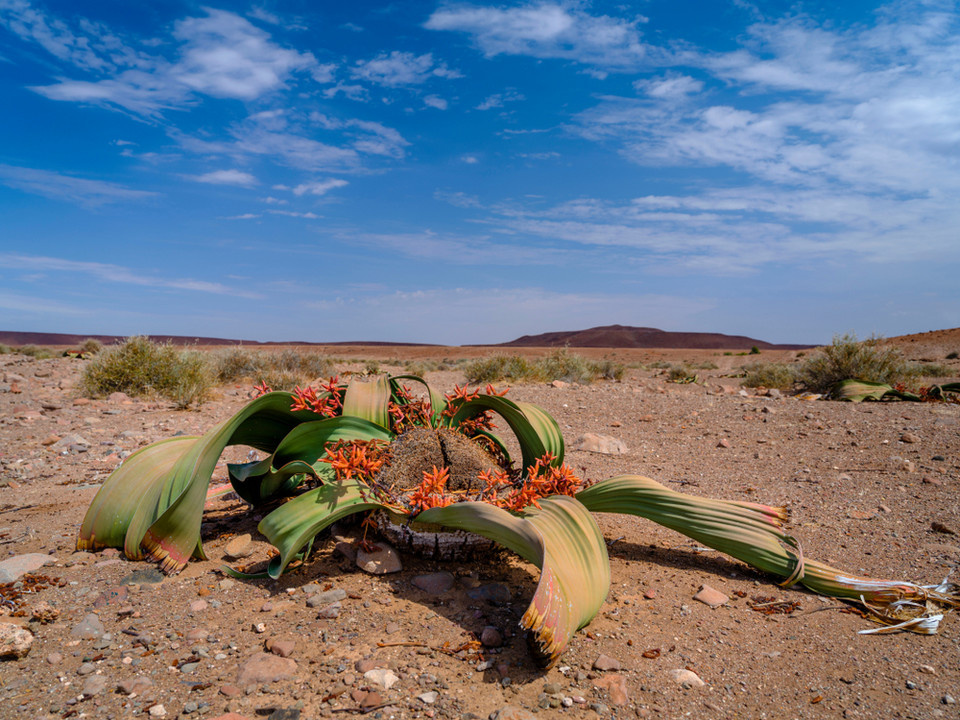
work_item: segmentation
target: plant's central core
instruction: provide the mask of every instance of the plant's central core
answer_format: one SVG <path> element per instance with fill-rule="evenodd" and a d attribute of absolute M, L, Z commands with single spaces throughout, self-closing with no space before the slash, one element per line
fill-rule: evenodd
<path fill-rule="evenodd" d="M 480 472 L 492 472 L 502 469 L 493 457 L 476 442 L 452 430 L 414 427 L 401 434 L 389 447 L 390 463 L 381 472 L 379 478 L 381 482 L 398 490 L 410 490 L 417 487 L 423 480 L 425 472 L 446 467 L 449 471 L 448 490 L 474 492 L 483 488 L 485 483 L 477 478 Z"/>

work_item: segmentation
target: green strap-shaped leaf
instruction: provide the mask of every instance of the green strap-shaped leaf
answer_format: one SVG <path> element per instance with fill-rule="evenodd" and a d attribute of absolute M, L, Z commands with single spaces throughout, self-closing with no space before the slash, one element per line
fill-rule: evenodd
<path fill-rule="evenodd" d="M 277 579 L 284 569 L 319 532 L 342 517 L 359 512 L 387 507 L 373 499 L 371 491 L 355 481 L 346 481 L 321 486 L 305 493 L 282 505 L 265 517 L 258 525 L 259 530 L 281 553 L 269 563 L 268 574 Z"/>
<path fill-rule="evenodd" d="M 197 437 L 181 436 L 160 441 L 140 449 L 133 453 L 108 477 L 88 508 L 78 536 L 77 549 L 93 551 L 105 547 L 124 547 L 131 521 L 140 506 L 155 508 L 164 479 L 184 452 L 197 441 Z M 139 546 L 142 532 L 127 555 L 130 559 L 140 559 L 142 555 Z"/>
<path fill-rule="evenodd" d="M 550 415 L 537 406 L 530 403 L 517 403 L 499 396 L 482 395 L 477 398 L 463 403 L 457 410 L 452 417 L 445 420 L 446 425 L 453 427 L 487 410 L 491 410 L 504 418 L 517 438 L 520 445 L 524 472 L 548 452 L 553 455 L 555 465 L 562 463 L 564 452 L 564 443 L 558 424 Z"/>
<path fill-rule="evenodd" d="M 379 376 L 375 381 L 362 381 L 356 378 L 351 380 L 344 395 L 343 402 L 342 415 L 361 418 L 385 428 L 389 429 L 390 425 L 389 404 L 391 392 L 389 379 L 385 376 Z"/>
<path fill-rule="evenodd" d="M 894 397 L 905 400 L 914 401 L 921 401 L 920 396 L 909 392 L 898 391 L 888 384 L 854 379 L 850 379 L 839 382 L 832 392 L 837 399 L 858 402 L 866 400 L 881 400 L 887 397 Z"/>
<path fill-rule="evenodd" d="M 177 451 L 167 448 L 166 440 L 143 449 L 145 460 L 134 464 L 127 470 L 127 462 L 107 481 L 88 511 L 107 516 L 117 514 L 129 519 L 123 543 L 111 536 L 111 543 L 122 546 L 129 557 L 138 558 L 142 549 L 148 557 L 159 562 L 166 572 L 178 572 L 193 553 L 202 556 L 199 531 L 203 508 L 210 479 L 223 448 L 229 444 L 245 444 L 270 452 L 291 429 L 303 421 L 315 418 L 315 414 L 309 411 L 291 412 L 291 394 L 277 392 L 264 395 L 250 403 L 233 417 L 221 423 L 201 437 L 192 439 L 176 438 Z M 132 513 L 128 502 L 119 500 L 125 490 L 141 497 Z M 159 471 L 147 458 L 172 463 L 167 471 Z M 77 545 L 89 542 L 82 533 Z"/>
<path fill-rule="evenodd" d="M 596 616 L 609 591 L 610 571 L 605 541 L 594 519 L 580 503 L 566 495 L 540 499 L 541 510 L 530 508 L 521 518 L 486 503 L 465 502 L 425 511 L 417 516 L 417 521 L 473 532 L 502 544 L 541 569 L 541 577 L 534 597 L 520 623 L 534 634 L 537 659 L 548 668 L 555 664 L 577 630 L 587 624 Z"/>
<path fill-rule="evenodd" d="M 243 499 L 254 504 L 260 504 L 270 499 L 290 494 L 299 484 L 294 477 L 305 473 L 327 478 L 329 465 L 316 462 L 324 456 L 327 445 L 336 441 L 371 440 L 390 441 L 393 435 L 383 427 L 358 417 L 342 416 L 302 423 L 289 432 L 278 445 L 273 455 L 258 462 L 228 466 L 231 482 L 238 493 Z"/>

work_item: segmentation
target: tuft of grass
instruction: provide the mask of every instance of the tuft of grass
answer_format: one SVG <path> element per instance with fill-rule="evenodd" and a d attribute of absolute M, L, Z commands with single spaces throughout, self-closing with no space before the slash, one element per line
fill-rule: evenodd
<path fill-rule="evenodd" d="M 209 353 L 208 359 L 211 365 L 214 375 L 220 383 L 229 383 L 244 379 L 249 379 L 254 377 L 265 367 L 264 354 L 254 352 L 242 346 L 233 346 L 217 349 Z"/>
<path fill-rule="evenodd" d="M 53 351 L 48 348 L 32 344 L 28 344 L 15 349 L 18 353 L 38 359 L 47 359 L 55 357 Z"/>
<path fill-rule="evenodd" d="M 746 387 L 754 388 L 759 387 L 773 388 L 784 390 L 792 388 L 796 381 L 796 372 L 792 366 L 782 363 L 775 363 L 750 363 L 743 368 L 746 374 L 741 384 Z"/>
<path fill-rule="evenodd" d="M 95 355 L 99 353 L 103 350 L 103 343 L 99 340 L 95 338 L 87 338 L 79 345 L 79 351 L 84 354 Z"/>
<path fill-rule="evenodd" d="M 132 396 L 158 395 L 174 402 L 178 409 L 184 409 L 193 404 L 201 405 L 213 387 L 213 374 L 202 353 L 194 350 L 181 350 L 169 344 L 157 344 L 142 336 L 127 338 L 123 343 L 103 350 L 85 368 L 79 385 L 81 392 L 90 397 L 102 397 L 114 392 L 124 392 Z"/>
<path fill-rule="evenodd" d="M 464 373 L 469 384 L 479 384 L 503 381 L 540 382 L 551 382 L 557 380 L 588 384 L 600 379 L 621 380 L 626 369 L 623 364 L 607 359 L 597 362 L 571 352 L 563 347 L 533 362 L 520 355 L 496 355 L 471 361 L 464 365 Z"/>
<path fill-rule="evenodd" d="M 938 378 L 943 378 L 952 377 L 955 373 L 949 366 L 939 363 L 923 363 L 916 366 L 915 370 L 916 374 L 923 377 Z"/>
<path fill-rule="evenodd" d="M 0 354 L 11 354 L 15 351 L 11 346 L 4 344 L 0 343 Z"/>
<path fill-rule="evenodd" d="M 803 362 L 797 370 L 797 380 L 810 391 L 829 394 L 840 381 L 854 379 L 895 385 L 917 376 L 917 366 L 908 363 L 897 348 L 883 345 L 880 337 L 873 337 L 859 342 L 854 334 L 850 333 L 835 337 L 831 345 L 821 347 Z"/>
<path fill-rule="evenodd" d="M 667 378 L 668 382 L 677 383 L 691 383 L 696 382 L 698 378 L 695 370 L 685 363 L 677 365 L 671 365 L 667 370 Z"/>

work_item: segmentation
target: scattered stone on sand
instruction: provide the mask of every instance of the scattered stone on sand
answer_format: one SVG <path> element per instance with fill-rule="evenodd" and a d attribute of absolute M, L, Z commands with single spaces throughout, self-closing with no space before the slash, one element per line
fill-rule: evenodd
<path fill-rule="evenodd" d="M 490 715 L 490 720 L 536 720 L 536 716 L 526 709 L 511 705 L 506 705 Z"/>
<path fill-rule="evenodd" d="M 227 558 L 236 560 L 248 557 L 253 553 L 254 547 L 251 535 L 247 533 L 235 537 L 230 540 L 225 547 L 224 553 Z"/>
<path fill-rule="evenodd" d="M 626 683 L 626 678 L 622 675 L 609 674 L 592 681 L 595 687 L 607 690 L 611 704 L 618 706 L 628 705 L 629 699 Z"/>
<path fill-rule="evenodd" d="M 900 439 L 903 443 L 912 444 L 921 443 L 921 437 L 915 433 L 907 431 L 902 434 Z"/>
<path fill-rule="evenodd" d="M 88 639 L 94 639 L 103 635 L 105 631 L 102 623 L 96 614 L 91 613 L 87 615 L 71 629 L 71 636 Z"/>
<path fill-rule="evenodd" d="M 293 659 L 280 657 L 276 655 L 261 652 L 250 657 L 240 666 L 238 674 L 237 685 L 243 687 L 273 683 L 290 678 L 296 672 L 297 664 Z"/>
<path fill-rule="evenodd" d="M 271 638 L 266 641 L 265 646 L 268 651 L 283 658 L 290 657 L 296 648 L 296 642 L 291 639 L 283 639 Z"/>
<path fill-rule="evenodd" d="M 687 689 L 692 688 L 705 686 L 706 684 L 697 674 L 690 670 L 686 669 L 674 669 L 669 671 L 670 677 L 678 684 Z"/>
<path fill-rule="evenodd" d="M 628 450 L 626 445 L 618 439 L 608 435 L 593 433 L 585 433 L 577 438 L 573 444 L 572 449 L 600 454 L 613 455 L 619 455 L 626 454 Z"/>
<path fill-rule="evenodd" d="M 398 552 L 390 545 L 379 540 L 370 551 L 360 546 L 357 551 L 356 566 L 372 575 L 383 575 L 402 571 L 402 564 Z"/>
<path fill-rule="evenodd" d="M 342 608 L 341 602 L 335 602 L 323 607 L 319 609 L 317 617 L 321 619 L 334 619 L 340 616 Z"/>
<path fill-rule="evenodd" d="M 374 668 L 364 673 L 364 679 L 385 691 L 389 691 L 400 679 L 392 670 L 385 668 Z"/>
<path fill-rule="evenodd" d="M 138 569 L 124 577 L 120 582 L 121 585 L 154 585 L 162 583 L 165 577 L 161 571 L 155 567 Z"/>
<path fill-rule="evenodd" d="M 442 571 L 413 577 L 412 584 L 431 595 L 441 595 L 447 592 L 453 587 L 454 581 L 454 577 L 450 572 Z"/>
<path fill-rule="evenodd" d="M 329 590 L 315 593 L 308 596 L 307 605 L 312 608 L 323 607 L 335 602 L 339 602 L 347 598 L 347 592 L 340 588 L 334 588 Z"/>
<path fill-rule="evenodd" d="M 154 686 L 154 682 L 149 677 L 143 676 L 135 676 L 135 677 L 123 679 L 117 686 L 118 691 L 126 695 L 142 695 Z"/>
<path fill-rule="evenodd" d="M 721 606 L 729 601 L 729 597 L 709 585 L 703 584 L 696 595 L 692 598 L 713 608 Z"/>
<path fill-rule="evenodd" d="M 34 640 L 34 636 L 30 631 L 11 624 L 4 623 L 0 623 L 0 657 L 18 659 L 26 656 L 29 652 L 32 646 Z"/>
<path fill-rule="evenodd" d="M 509 603 L 512 599 L 512 595 L 508 587 L 502 583 L 487 583 L 468 590 L 467 594 L 472 599 L 485 601 L 495 606 L 501 606 Z"/>
<path fill-rule="evenodd" d="M 57 562 L 57 558 L 51 555 L 40 553 L 30 553 L 14 556 L 0 562 L 0 584 L 12 583 L 17 581 L 24 575 L 38 570 L 44 566 Z"/>
<path fill-rule="evenodd" d="M 108 680 L 106 676 L 93 674 L 86 678 L 82 686 L 81 693 L 84 697 L 92 697 L 102 693 L 108 688 Z"/>
<path fill-rule="evenodd" d="M 606 654 L 601 654 L 593 663 L 593 669 L 603 671 L 617 671 L 621 669 L 621 665 L 620 661 Z"/>
<path fill-rule="evenodd" d="M 491 626 L 485 626 L 481 633 L 480 640 L 484 647 L 493 648 L 501 647 L 503 643 L 503 636 L 501 632 L 498 628 Z"/>

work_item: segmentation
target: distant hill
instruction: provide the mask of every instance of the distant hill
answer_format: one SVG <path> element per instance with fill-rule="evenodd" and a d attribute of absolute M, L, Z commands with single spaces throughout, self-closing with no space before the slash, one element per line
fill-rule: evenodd
<path fill-rule="evenodd" d="M 148 335 L 149 340 L 159 343 L 169 343 L 175 345 L 183 345 L 224 346 L 241 344 L 245 346 L 260 347 L 299 345 L 310 346 L 316 345 L 339 346 L 429 346 L 423 343 L 409 343 L 370 341 L 359 341 L 316 343 L 298 341 L 268 342 L 192 336 L 160 335 Z M 50 333 L 10 331 L 0 331 L 0 343 L 15 346 L 19 346 L 31 344 L 43 346 L 77 346 L 90 337 L 107 345 L 122 342 L 128 336 Z"/>
<path fill-rule="evenodd" d="M 671 332 L 653 328 L 612 325 L 591 328 L 586 330 L 544 333 L 537 335 L 527 335 L 497 346 L 504 347 L 559 347 L 648 348 L 705 349 L 748 350 L 755 346 L 759 349 L 801 350 L 812 346 L 808 345 L 774 344 L 744 336 L 733 336 L 715 333 Z"/>

